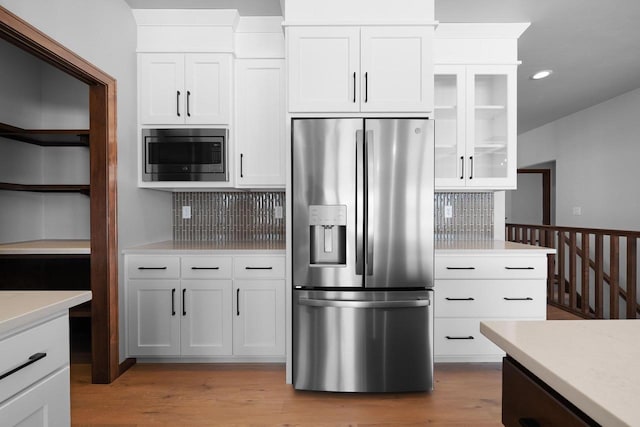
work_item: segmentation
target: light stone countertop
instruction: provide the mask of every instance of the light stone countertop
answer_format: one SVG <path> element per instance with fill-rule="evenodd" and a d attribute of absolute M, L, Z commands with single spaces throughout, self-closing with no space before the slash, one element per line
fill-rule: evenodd
<path fill-rule="evenodd" d="M 0 244 L 0 255 L 82 255 L 91 253 L 89 240 L 54 240 L 37 240 L 18 242 Z"/>
<path fill-rule="evenodd" d="M 480 240 L 476 241 L 454 240 L 449 241 L 435 241 L 435 255 L 525 255 L 552 254 L 556 252 L 555 249 L 512 242 L 500 240 Z"/>
<path fill-rule="evenodd" d="M 258 252 L 266 254 L 285 254 L 285 242 L 281 241 L 228 241 L 224 242 L 210 241 L 176 241 L 170 240 L 168 241 L 158 242 L 134 247 L 123 250 L 123 254 L 136 254 L 143 255 L 180 252 L 182 254 L 201 254 L 213 251 L 218 252 L 238 253 L 247 252 L 253 253 Z"/>
<path fill-rule="evenodd" d="M 0 291 L 0 336 L 22 328 L 23 327 L 56 314 L 65 312 L 70 308 L 90 300 L 92 296 L 91 291 Z"/>
<path fill-rule="evenodd" d="M 640 425 L 640 406 L 638 398 L 640 394 L 640 320 L 559 320 L 555 321 L 491 321 L 481 322 L 481 332 L 531 372 L 600 424 L 608 427 Z"/>

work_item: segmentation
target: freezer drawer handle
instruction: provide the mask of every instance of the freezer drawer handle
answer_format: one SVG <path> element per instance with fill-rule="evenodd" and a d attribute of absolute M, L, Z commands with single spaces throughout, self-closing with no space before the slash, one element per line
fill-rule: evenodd
<path fill-rule="evenodd" d="M 472 297 L 462 298 L 454 298 L 446 297 L 445 299 L 449 301 L 472 301 L 476 300 Z"/>
<path fill-rule="evenodd" d="M 162 267 L 146 267 L 140 266 L 142 267 L 138 267 L 138 270 L 167 270 L 167 268 L 166 266 Z"/>
<path fill-rule="evenodd" d="M 536 268 L 532 267 L 513 267 L 505 266 L 505 269 L 508 270 L 533 270 Z"/>
<path fill-rule="evenodd" d="M 465 336 L 461 337 L 457 336 L 446 336 L 446 339 L 451 340 L 471 340 L 476 339 L 472 336 Z"/>
<path fill-rule="evenodd" d="M 195 267 L 191 267 L 192 270 L 219 270 L 219 267 L 199 267 L 193 266 Z"/>
<path fill-rule="evenodd" d="M 353 308 L 399 308 L 422 307 L 430 306 L 431 302 L 430 300 L 416 300 L 394 301 L 356 301 L 334 300 L 313 299 L 301 298 L 298 304 L 303 305 L 317 307 Z"/>
<path fill-rule="evenodd" d="M 518 298 L 503 297 L 504 300 L 509 301 L 531 301 L 534 299 L 530 297 Z"/>
<path fill-rule="evenodd" d="M 47 353 L 43 352 L 39 352 L 32 355 L 27 359 L 27 361 L 16 367 L 11 369 L 8 371 L 0 375 L 0 380 L 1 380 L 21 370 L 47 356 Z"/>
<path fill-rule="evenodd" d="M 447 270 L 475 270 L 475 267 L 446 267 Z"/>
<path fill-rule="evenodd" d="M 271 270 L 274 268 L 270 266 L 268 267 L 254 267 L 248 266 L 244 268 L 247 270 Z"/>

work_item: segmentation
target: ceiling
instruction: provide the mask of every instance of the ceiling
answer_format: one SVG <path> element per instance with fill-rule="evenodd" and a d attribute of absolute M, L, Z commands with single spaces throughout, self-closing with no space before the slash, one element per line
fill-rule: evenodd
<path fill-rule="evenodd" d="M 626 92 L 640 87 L 640 0 L 627 0 L 435 0 L 436 19 L 442 22 L 528 22 L 532 23 L 519 40 L 519 59 L 523 62 L 518 71 L 518 132 L 522 133 Z M 242 16 L 256 15 L 271 16 L 281 14 L 280 0 L 124 0 L 133 8 L 198 8 L 237 9 Z M 554 73 L 550 78 L 538 81 L 529 80 L 529 76 L 540 69 L 553 69 Z"/>

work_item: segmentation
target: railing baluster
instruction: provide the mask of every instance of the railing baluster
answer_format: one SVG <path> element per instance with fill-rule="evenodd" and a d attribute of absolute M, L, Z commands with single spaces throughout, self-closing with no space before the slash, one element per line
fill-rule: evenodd
<path fill-rule="evenodd" d="M 620 296 L 619 285 L 619 236 L 615 235 L 611 235 L 610 238 L 610 292 L 610 314 L 609 318 L 614 319 L 619 319 L 619 300 Z"/>
<path fill-rule="evenodd" d="M 626 288 L 627 296 L 626 301 L 627 307 L 627 312 L 626 317 L 629 319 L 637 319 L 637 310 L 638 306 L 637 299 L 637 238 L 635 237 L 627 236 L 627 259 L 626 263 L 627 267 L 627 283 Z"/>
<path fill-rule="evenodd" d="M 567 306 L 564 296 L 565 296 L 565 235 L 563 231 L 559 231 L 558 234 L 558 303 L 563 306 Z"/>
<path fill-rule="evenodd" d="M 590 264 L 590 253 L 589 246 L 590 234 L 587 232 L 582 232 L 582 237 L 581 279 L 581 302 L 583 314 L 588 315 L 590 307 L 589 288 Z"/>
<path fill-rule="evenodd" d="M 603 298 L 604 286 L 603 253 L 603 234 L 596 234 L 595 241 L 595 282 L 595 310 L 596 318 L 603 318 L 604 313 L 603 311 L 604 302 Z"/>
<path fill-rule="evenodd" d="M 547 254 L 547 300 L 552 302 L 556 301 L 555 296 L 555 285 L 554 287 L 555 281 L 555 254 Z"/>
<path fill-rule="evenodd" d="M 577 255 L 577 251 L 576 232 L 573 231 L 569 233 L 569 293 L 570 306 L 572 310 L 577 310 L 577 274 L 576 269 Z"/>

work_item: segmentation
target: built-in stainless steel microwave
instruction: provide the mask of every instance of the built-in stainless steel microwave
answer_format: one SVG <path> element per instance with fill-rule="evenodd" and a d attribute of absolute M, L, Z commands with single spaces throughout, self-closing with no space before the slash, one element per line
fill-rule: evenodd
<path fill-rule="evenodd" d="M 143 145 L 143 181 L 228 181 L 227 154 L 228 129 L 220 129 L 186 128 L 180 129 L 143 129 L 142 133 Z"/>

